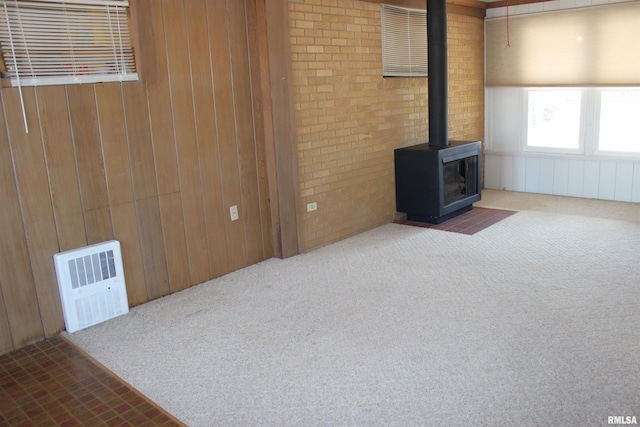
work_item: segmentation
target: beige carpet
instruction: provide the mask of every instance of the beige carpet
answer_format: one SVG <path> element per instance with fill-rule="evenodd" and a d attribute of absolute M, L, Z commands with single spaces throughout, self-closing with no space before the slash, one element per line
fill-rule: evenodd
<path fill-rule="evenodd" d="M 285 260 L 273 259 L 134 309 L 127 315 L 67 336 L 110 369 L 190 426 L 297 426 L 306 425 L 409 426 L 424 425 L 577 426 L 607 425 L 609 415 L 640 416 L 640 205 L 623 206 L 631 215 L 625 220 L 605 202 L 596 203 L 602 211 L 596 216 L 582 210 L 593 201 L 562 200 L 552 207 L 553 197 L 541 198 L 549 207 L 532 206 L 472 236 L 428 229 L 390 224 L 313 252 Z M 486 192 L 482 205 L 514 209 L 539 196 Z"/>

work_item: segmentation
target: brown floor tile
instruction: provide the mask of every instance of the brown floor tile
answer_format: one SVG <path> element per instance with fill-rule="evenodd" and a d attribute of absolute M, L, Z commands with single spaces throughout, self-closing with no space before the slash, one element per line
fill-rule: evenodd
<path fill-rule="evenodd" d="M 485 229 L 510 216 L 518 212 L 516 211 L 504 210 L 478 207 L 474 207 L 471 211 L 449 220 L 440 224 L 433 224 L 411 221 L 404 219 L 399 219 L 394 222 L 400 224 L 452 232 L 469 235 L 472 235 Z"/>
<path fill-rule="evenodd" d="M 160 425 L 167 426 L 184 426 L 150 401 L 144 396 L 94 362 L 61 337 L 57 337 L 4 355 L 0 355 L 0 427 L 47 425 L 69 427 L 90 425 L 95 426 Z"/>

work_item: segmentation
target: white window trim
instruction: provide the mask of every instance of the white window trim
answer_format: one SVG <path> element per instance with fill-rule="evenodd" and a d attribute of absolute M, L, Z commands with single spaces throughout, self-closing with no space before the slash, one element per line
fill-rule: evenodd
<path fill-rule="evenodd" d="M 601 91 L 613 89 L 613 87 L 584 87 L 580 88 L 568 87 L 568 90 L 582 89 L 581 123 L 580 144 L 581 150 L 560 150 L 551 148 L 527 146 L 528 104 L 527 92 L 531 90 L 540 90 L 545 88 L 486 88 L 486 116 L 485 120 L 486 138 L 486 152 L 491 154 L 516 155 L 521 154 L 546 156 L 551 155 L 556 157 L 610 160 L 640 160 L 640 152 L 603 151 L 598 149 L 599 130 L 600 98 Z M 511 109 L 515 114 L 508 119 L 503 117 L 495 119 L 492 115 L 495 111 L 493 89 L 514 90 L 507 95 L 518 100 L 511 105 Z M 508 128 L 494 129 L 498 122 L 509 123 Z M 620 89 L 640 90 L 639 86 L 620 87 Z"/>
<path fill-rule="evenodd" d="M 585 150 L 585 135 L 583 123 L 587 114 L 587 108 L 586 95 L 584 89 L 571 87 L 569 88 L 542 88 L 536 87 L 534 88 L 524 88 L 523 105 L 522 111 L 523 117 L 522 135 L 523 147 L 524 152 L 537 153 L 572 154 L 584 154 Z M 529 93 L 537 91 L 572 91 L 581 90 L 580 125 L 577 148 L 561 148 L 538 146 L 532 146 L 528 145 L 528 109 Z"/>
<path fill-rule="evenodd" d="M 640 158 L 640 151 L 633 152 L 629 151 L 623 151 L 601 150 L 599 148 L 601 102 L 601 97 L 602 91 L 614 89 L 615 88 L 601 87 L 587 89 L 588 92 L 591 92 L 594 98 L 593 109 L 592 113 L 593 117 L 590 123 L 587 123 L 587 127 L 590 127 L 591 139 L 588 144 L 589 154 L 596 156 L 610 158 L 620 158 L 627 159 Z M 640 90 L 640 87 L 620 87 L 621 90 Z"/>

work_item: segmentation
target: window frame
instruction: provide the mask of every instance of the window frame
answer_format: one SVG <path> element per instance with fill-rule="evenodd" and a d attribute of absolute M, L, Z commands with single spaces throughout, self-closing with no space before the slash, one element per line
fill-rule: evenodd
<path fill-rule="evenodd" d="M 530 87 L 518 88 L 522 95 L 519 103 L 521 109 L 519 113 L 521 120 L 521 133 L 520 152 L 534 154 L 552 154 L 613 159 L 640 159 L 640 151 L 623 151 L 601 150 L 599 147 L 600 127 L 601 95 L 603 91 L 620 89 L 625 90 L 635 90 L 640 91 L 640 86 L 625 86 L 623 87 L 552 87 L 548 88 L 536 87 Z M 579 148 L 575 149 L 568 149 L 547 147 L 528 146 L 528 110 L 529 92 L 536 91 L 548 91 L 550 90 L 581 90 L 581 102 Z"/>
<path fill-rule="evenodd" d="M 382 77 L 428 77 L 428 46 L 427 33 L 426 10 L 422 9 L 409 8 L 385 4 L 381 4 L 380 9 L 382 64 Z M 406 43 L 387 43 L 394 31 L 387 18 L 392 15 L 398 17 L 407 19 L 407 31 L 408 47 Z M 420 32 L 420 37 L 415 44 L 410 43 L 417 38 L 412 36 L 418 31 Z M 399 62 L 398 56 L 408 60 L 408 65 Z M 415 57 L 424 58 L 415 65 L 412 61 Z M 425 51 L 415 53 L 414 49 L 420 49 L 423 44 Z M 407 50 L 402 50 L 398 55 L 399 47 Z M 418 23 L 414 22 L 417 20 L 421 21 Z M 390 55 L 390 51 L 395 52 Z M 421 23 L 424 18 L 424 24 Z"/>
<path fill-rule="evenodd" d="M 586 133 L 583 127 L 587 113 L 587 96 L 583 88 L 567 87 L 530 87 L 524 89 L 523 104 L 522 113 L 523 111 L 522 128 L 523 135 L 522 138 L 524 152 L 539 153 L 574 154 L 585 154 L 585 137 Z M 581 93 L 580 106 L 580 113 L 578 133 L 578 148 L 573 148 L 535 146 L 529 145 L 528 137 L 529 135 L 529 94 L 533 92 L 543 92 L 556 91 L 578 91 Z"/>
<path fill-rule="evenodd" d="M 629 90 L 640 91 L 640 87 L 628 86 L 623 87 L 598 87 L 592 89 L 595 100 L 593 115 L 593 122 L 592 126 L 593 130 L 592 135 L 593 142 L 591 151 L 594 155 L 606 157 L 623 158 L 636 158 L 640 157 L 640 147 L 638 151 L 624 151 L 604 150 L 600 149 L 600 130 L 601 122 L 602 100 L 602 92 L 609 90 Z M 640 145 L 640 134 L 638 137 L 638 144 Z"/>
<path fill-rule="evenodd" d="M 2 46 L 3 85 L 20 88 L 38 86 L 133 81 L 139 80 L 132 26 L 131 5 L 128 0 L 34 0 L 19 2 L 0 0 L 0 18 L 5 41 Z M 59 34 L 54 43 L 38 41 L 47 30 Z M 55 18 L 40 27 L 34 25 L 47 13 L 55 14 Z M 17 66 L 14 57 L 29 67 L 19 66 L 17 73 L 8 71 Z M 20 13 L 20 3 L 24 4 L 22 17 Z M 9 14 L 15 17 L 9 21 Z M 31 68 L 31 61 L 36 65 Z M 55 60 L 50 59 L 54 54 Z"/>

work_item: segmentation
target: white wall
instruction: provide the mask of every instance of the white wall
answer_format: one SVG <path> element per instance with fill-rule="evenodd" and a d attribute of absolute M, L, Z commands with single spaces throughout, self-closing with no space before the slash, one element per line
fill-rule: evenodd
<path fill-rule="evenodd" d="M 519 88 L 486 88 L 485 127 L 485 177 L 484 186 L 487 188 L 588 198 L 634 202 L 640 203 L 640 157 L 618 157 L 602 155 L 589 148 L 588 144 L 583 154 L 570 154 L 538 153 L 525 150 L 525 135 L 526 103 L 524 90 Z M 545 2 L 509 7 L 509 15 L 515 15 L 574 8 L 620 2 L 625 0 L 553 0 Z M 487 18 L 506 16 L 507 8 L 494 8 L 487 11 Z"/>
<path fill-rule="evenodd" d="M 640 203 L 640 157 L 620 158 L 600 155 L 586 150 L 584 154 L 565 154 L 543 153 L 525 151 L 525 122 L 526 107 L 524 90 L 519 88 L 488 88 L 486 93 L 485 146 L 485 188 L 599 199 L 623 201 Z"/>
<path fill-rule="evenodd" d="M 640 203 L 640 161 L 565 158 L 557 155 L 535 155 L 531 154 L 513 155 L 486 151 L 485 156 L 485 188 L 524 192 L 548 194 L 587 198 L 623 201 Z"/>

